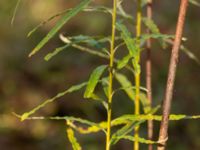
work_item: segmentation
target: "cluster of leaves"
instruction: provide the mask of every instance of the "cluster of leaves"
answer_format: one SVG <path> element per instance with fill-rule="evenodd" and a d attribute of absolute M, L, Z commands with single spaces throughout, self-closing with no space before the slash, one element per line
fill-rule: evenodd
<path fill-rule="evenodd" d="M 127 98 L 129 98 L 133 103 L 135 99 L 135 87 L 122 70 L 125 69 L 129 70 L 133 74 L 140 72 L 140 66 L 137 62 L 138 58 L 138 53 L 141 53 L 141 48 L 149 38 L 157 39 L 164 48 L 169 44 L 173 44 L 174 35 L 161 34 L 158 28 L 154 21 L 144 17 L 142 19 L 143 25 L 151 31 L 151 34 L 142 34 L 140 38 L 141 44 L 140 46 L 137 45 L 138 37 L 134 37 L 128 29 L 126 24 L 124 22 L 133 24 L 135 21 L 133 17 L 127 13 L 125 11 L 122 6 L 122 1 L 118 1 L 117 10 L 118 19 L 116 24 L 116 28 L 119 34 L 120 35 L 115 37 L 119 44 L 115 47 L 115 52 L 125 45 L 127 49 L 128 54 L 120 59 L 113 59 L 116 64 L 116 68 L 112 68 L 113 74 L 115 81 L 119 83 L 120 87 L 116 87 L 112 94 L 114 94 L 120 90 L 122 90 L 127 94 Z M 85 88 L 83 96 L 86 99 L 90 99 L 99 102 L 108 112 L 108 88 L 109 84 L 108 79 L 109 65 L 102 65 L 94 69 L 90 76 L 89 80 L 81 84 L 74 85 L 50 99 L 46 100 L 41 104 L 30 111 L 20 115 L 15 115 L 23 121 L 29 119 L 43 119 L 62 120 L 66 120 L 67 128 L 67 132 L 69 140 L 72 144 L 74 150 L 80 150 L 81 146 L 78 142 L 74 135 L 74 130 L 82 134 L 87 134 L 99 132 L 107 133 L 107 122 L 105 121 L 97 123 L 83 119 L 69 116 L 61 117 L 31 117 L 35 112 L 65 95 L 79 90 Z M 131 135 L 134 127 L 142 124 L 148 120 L 152 120 L 161 121 L 161 116 L 154 114 L 158 111 L 159 107 L 151 108 L 146 95 L 147 90 L 143 87 L 140 87 L 141 91 L 140 96 L 140 101 L 143 107 L 143 114 L 139 115 L 127 114 L 114 119 L 111 122 L 111 127 L 118 127 L 118 130 L 112 133 L 110 143 L 111 146 L 117 143 L 119 140 L 124 139 L 134 141 L 135 137 Z M 62 51 L 70 47 L 74 47 L 78 50 L 107 59 L 109 59 L 110 54 L 105 45 L 111 42 L 111 37 L 97 36 L 96 37 L 81 35 L 70 37 L 60 34 L 60 39 L 64 44 L 45 56 L 44 60 L 48 61 Z M 33 30 L 29 32 L 28 36 L 30 36 L 40 27 L 44 25 L 56 17 L 61 17 L 56 24 L 34 49 L 29 55 L 30 57 L 37 53 L 51 38 L 55 36 L 62 27 L 73 17 L 82 11 L 89 12 L 95 11 L 105 13 L 112 16 L 112 8 L 102 7 L 104 6 L 94 7 L 89 6 L 92 0 L 82 0 L 77 6 L 59 13 L 51 17 L 34 28 Z M 200 116 L 188 116 L 178 114 L 180 115 L 171 115 L 169 120 L 194 119 L 199 119 Z M 182 45 L 181 48 L 189 57 L 199 63 L 199 61 L 195 56 L 195 55 Z M 147 140 L 141 137 L 137 139 L 140 143 L 149 144 L 159 144 L 159 141 L 155 141 Z M 102 95 L 98 95 L 95 89 L 99 83 L 102 87 Z M 191 0 L 190 2 L 196 5 L 200 5 L 197 1 Z M 146 5 L 147 1 L 143 0 L 142 6 Z M 88 47 L 94 47 L 92 49 Z M 84 128 L 81 126 L 84 125 Z"/>

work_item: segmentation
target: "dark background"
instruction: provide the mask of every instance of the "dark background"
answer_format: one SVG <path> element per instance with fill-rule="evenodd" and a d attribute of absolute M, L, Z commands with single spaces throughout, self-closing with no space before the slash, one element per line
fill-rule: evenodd
<path fill-rule="evenodd" d="M 9 1 L 1 0 L 0 3 L 0 150 L 55 150 L 72 149 L 65 132 L 65 121 L 31 121 L 21 122 L 10 113 L 15 112 L 21 114 L 39 104 L 46 99 L 67 88 L 71 85 L 79 83 L 88 79 L 91 71 L 98 65 L 104 63 L 108 63 L 105 60 L 83 53 L 71 48 L 59 54 L 49 62 L 43 60 L 44 55 L 55 48 L 62 45 L 57 36 L 44 47 L 42 51 L 32 58 L 27 58 L 28 54 L 32 49 L 53 26 L 56 20 L 50 22 L 41 28 L 33 35 L 29 38 L 26 37 L 27 33 L 40 22 L 46 19 L 56 13 L 76 5 L 78 0 L 70 0 L 36 0 L 22 1 L 17 12 L 15 21 L 13 26 L 10 24 L 14 8 L 16 4 L 16 0 Z M 200 114 L 200 66 L 181 51 L 176 80 L 172 109 L 172 113 L 182 113 L 190 115 Z M 82 96 L 83 91 L 65 96 L 58 101 L 49 105 L 41 110 L 36 115 L 52 116 L 53 115 L 68 115 L 77 116 L 95 121 L 101 121 L 105 119 L 106 113 L 104 109 L 98 104 L 83 99 Z M 168 149 L 173 150 L 200 150 L 200 120 L 186 120 L 177 122 L 171 122 L 169 129 L 169 136 Z M 61 31 L 69 35 L 76 35 L 80 34 L 93 35 L 110 35 L 110 27 L 111 20 L 110 16 L 99 13 L 81 13 L 70 21 Z M 153 95 L 154 105 L 159 104 L 163 98 L 165 87 L 171 47 L 169 46 L 164 50 L 155 42 L 153 45 Z M 162 33 L 174 35 L 179 5 L 179 1 L 163 1 L 155 0 L 154 9 L 154 20 L 158 25 Z M 186 21 L 184 35 L 188 40 L 183 43 L 200 59 L 199 43 L 200 35 L 200 8 L 190 4 Z M 104 149 L 104 134 L 94 134 L 84 136 L 77 134 L 77 136 L 84 149 L 89 150 L 100 150 Z M 131 113 L 133 110 L 125 94 L 120 93 L 115 97 L 114 106 L 114 117 L 121 115 L 123 113 Z M 127 12 L 134 14 L 135 4 L 130 0 L 126 0 L 123 6 Z M 112 148 L 117 150 L 129 149 L 132 143 L 127 141 L 123 141 Z M 103 0 L 95 0 L 95 5 L 100 5 L 111 6 L 111 1 Z M 157 138 L 159 127 L 159 123 L 155 123 L 155 141 Z M 146 137 L 146 128 L 142 127 L 141 136 Z M 146 73 L 142 71 L 142 84 L 145 85 L 144 78 Z M 145 57 L 145 50 L 142 56 Z M 145 145 L 142 149 L 146 149 Z"/>

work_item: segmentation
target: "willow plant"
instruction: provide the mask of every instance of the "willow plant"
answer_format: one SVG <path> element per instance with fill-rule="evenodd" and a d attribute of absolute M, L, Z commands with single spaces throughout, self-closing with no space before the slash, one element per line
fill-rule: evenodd
<path fill-rule="evenodd" d="M 67 36 L 63 34 L 60 34 L 60 39 L 64 44 L 49 53 L 43 58 L 47 61 L 49 61 L 57 55 L 70 47 L 72 47 L 84 53 L 88 53 L 94 56 L 103 58 L 108 60 L 109 64 L 103 64 L 95 68 L 90 75 L 89 80 L 79 84 L 74 85 L 59 93 L 52 98 L 46 100 L 42 103 L 31 110 L 20 115 L 13 113 L 22 120 L 20 121 L 39 119 L 62 120 L 66 120 L 66 132 L 74 150 L 80 150 L 83 148 L 76 138 L 74 132 L 77 132 L 81 134 L 88 134 L 102 132 L 105 134 L 105 150 L 111 150 L 111 147 L 123 139 L 134 142 L 134 150 L 139 150 L 139 143 L 150 145 L 154 144 L 158 145 L 164 143 L 162 138 L 157 141 L 140 137 L 139 132 L 139 127 L 148 121 L 162 121 L 162 115 L 155 115 L 160 108 L 159 105 L 152 107 L 147 95 L 148 95 L 149 90 L 141 86 L 140 81 L 141 68 L 140 63 L 140 57 L 143 47 L 148 40 L 152 38 L 159 42 L 162 46 L 173 43 L 174 35 L 169 35 L 160 33 L 159 29 L 152 18 L 144 17 L 142 15 L 142 8 L 147 5 L 148 1 L 137 0 L 137 7 L 136 20 L 123 9 L 123 0 L 113 0 L 113 7 L 109 8 L 104 6 L 91 6 L 92 0 L 83 0 L 73 8 L 65 10 L 54 15 L 38 25 L 27 34 L 30 36 L 40 27 L 57 17 L 61 17 L 60 18 L 55 25 L 30 53 L 29 57 L 33 56 L 43 48 L 51 38 L 53 38 L 68 21 L 79 13 L 82 12 L 98 12 L 106 14 L 112 18 L 111 31 L 111 36 L 89 36 L 85 35 Z M 46 106 L 46 105 L 55 101 L 67 94 L 84 89 L 83 97 L 100 103 L 107 112 L 107 119 L 98 123 L 88 120 L 71 116 L 57 117 L 32 116 L 36 112 Z M 124 114 L 116 118 L 112 118 L 113 111 L 112 108 L 113 95 L 118 91 L 123 91 L 126 93 L 127 97 L 134 105 L 134 114 Z M 199 119 L 200 116 L 189 116 L 182 114 L 169 114 L 169 120 L 194 119 Z M 125 49 L 121 46 L 125 46 L 127 50 L 127 54 L 117 59 L 114 54 L 118 51 Z M 199 60 L 183 45 L 181 45 L 181 49 L 190 57 L 196 61 Z M 123 73 L 122 69 L 125 69 L 134 76 L 135 84 L 128 79 L 128 74 Z M 136 25 L 136 36 L 127 28 L 127 23 L 130 25 Z M 150 31 L 146 34 L 141 31 L 142 23 Z M 101 85 L 102 89 L 100 94 L 96 90 L 96 85 Z M 113 82 L 119 82 L 118 87 L 113 87 Z M 113 127 L 118 130 L 112 130 Z M 16 8 L 15 10 L 14 17 L 16 13 Z M 13 17 L 12 22 L 15 21 Z M 107 46 L 109 42 L 110 47 Z M 195 4 L 193 0 L 192 3 Z"/>

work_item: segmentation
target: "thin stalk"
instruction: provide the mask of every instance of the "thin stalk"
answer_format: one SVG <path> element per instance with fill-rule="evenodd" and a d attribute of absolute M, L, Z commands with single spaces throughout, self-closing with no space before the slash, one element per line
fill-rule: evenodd
<path fill-rule="evenodd" d="M 147 49 L 146 58 L 146 87 L 148 92 L 147 93 L 147 97 L 149 101 L 150 105 L 151 108 L 152 106 L 152 72 L 151 55 L 151 48 L 152 46 L 151 39 L 148 39 L 147 42 L 147 46 L 146 44 Z M 154 121 L 150 120 L 148 122 L 148 139 L 151 140 L 152 140 L 153 136 L 153 122 Z M 148 19 L 152 19 L 152 0 L 148 0 L 147 7 L 147 17 Z M 153 150 L 153 146 L 154 145 L 150 144 L 149 143 L 148 150 Z M 147 34 L 150 34 L 150 30 L 148 28 L 147 30 Z"/>
<path fill-rule="evenodd" d="M 117 0 L 113 0 L 113 4 L 112 21 L 112 34 L 110 50 L 110 60 L 109 69 L 110 67 L 109 72 L 109 80 L 108 97 L 108 102 L 107 119 L 107 126 L 106 143 L 106 150 L 110 150 L 110 146 L 111 130 L 111 126 L 112 110 L 112 103 L 113 87 L 113 72 L 114 58 L 115 42 L 115 37 L 116 27 L 115 29 L 116 22 L 117 6 Z"/>
<path fill-rule="evenodd" d="M 138 39 L 137 44 L 139 48 L 138 53 L 138 54 L 137 58 L 139 58 L 135 60 L 137 65 L 139 65 L 140 61 L 140 44 L 141 28 L 142 11 L 141 4 L 141 0 L 137 0 L 137 15 L 136 32 L 136 36 Z M 135 99 L 135 115 L 139 115 L 140 113 L 140 71 L 136 71 L 135 74 L 135 84 L 136 88 Z M 134 146 L 134 150 L 139 150 L 139 140 L 138 142 L 139 134 L 139 126 L 136 126 L 134 129 L 134 135 L 135 139 Z"/>
<path fill-rule="evenodd" d="M 175 39 L 174 44 L 172 50 L 171 58 L 170 63 L 169 69 L 167 82 L 165 96 L 163 104 L 163 111 L 162 118 L 159 135 L 159 140 L 161 143 L 162 144 L 158 145 L 157 150 L 165 150 L 166 144 L 168 137 L 168 133 L 169 117 L 171 108 L 171 104 L 172 100 L 173 92 L 175 78 L 177 66 L 179 55 L 179 51 L 182 37 L 185 19 L 188 4 L 188 0 L 181 0 L 180 8 L 179 13 L 178 21 L 177 23 Z"/>

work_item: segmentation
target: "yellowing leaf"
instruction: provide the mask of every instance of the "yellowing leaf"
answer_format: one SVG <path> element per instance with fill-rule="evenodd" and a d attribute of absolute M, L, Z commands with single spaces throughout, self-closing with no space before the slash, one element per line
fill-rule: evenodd
<path fill-rule="evenodd" d="M 67 131 L 68 138 L 71 144 L 72 144 L 73 150 L 82 150 L 81 146 L 80 145 L 77 141 L 76 137 L 74 135 L 74 131 L 70 128 L 68 128 Z"/>

